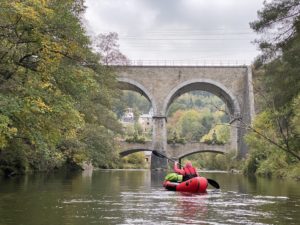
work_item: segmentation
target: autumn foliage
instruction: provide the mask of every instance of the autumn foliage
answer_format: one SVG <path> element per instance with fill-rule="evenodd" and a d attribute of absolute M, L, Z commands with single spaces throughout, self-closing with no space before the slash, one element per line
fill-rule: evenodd
<path fill-rule="evenodd" d="M 1 0 L 0 5 L 0 127 L 0 169 L 7 175 L 24 172 L 30 170 L 49 170 L 67 165 L 78 166 L 85 161 L 93 161 L 97 166 L 108 167 L 112 166 L 116 157 L 113 144 L 113 134 L 119 127 L 117 120 L 111 109 L 114 96 L 115 76 L 109 68 L 105 68 L 99 63 L 101 56 L 92 51 L 90 40 L 86 35 L 82 24 L 79 18 L 84 10 L 83 2 L 79 0 L 41 0 L 11 1 Z"/>

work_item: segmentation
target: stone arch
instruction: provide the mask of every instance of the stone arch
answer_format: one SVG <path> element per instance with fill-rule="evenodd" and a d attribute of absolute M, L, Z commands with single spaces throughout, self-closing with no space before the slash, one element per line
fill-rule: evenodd
<path fill-rule="evenodd" d="M 173 88 L 165 99 L 162 111 L 166 116 L 169 108 L 169 107 L 174 100 L 181 95 L 190 91 L 197 90 L 201 90 L 209 92 L 221 98 L 225 103 L 230 111 L 231 115 L 235 115 L 236 116 L 240 115 L 240 107 L 236 98 L 231 92 L 230 90 L 229 90 L 222 84 L 213 80 L 207 79 L 192 79 L 184 82 L 180 84 Z"/>
<path fill-rule="evenodd" d="M 137 149 L 129 149 L 121 152 L 118 154 L 122 157 L 124 157 L 130 154 L 131 154 L 142 151 L 148 151 L 152 152 L 154 150 L 145 148 L 143 149 L 144 148 L 139 148 Z"/>
<path fill-rule="evenodd" d="M 165 115 L 167 115 L 169 107 L 174 100 L 181 95 L 190 91 L 196 90 L 200 90 L 209 92 L 216 95 L 224 101 L 228 108 L 232 117 L 235 118 L 240 117 L 241 113 L 240 106 L 237 98 L 233 95 L 231 91 L 222 84 L 216 81 L 209 79 L 191 79 L 181 83 L 172 89 L 169 93 L 165 100 L 163 105 L 162 112 Z M 238 123 L 236 126 L 232 126 L 230 130 L 231 135 L 231 140 L 230 149 L 238 151 L 239 133 Z"/>
<path fill-rule="evenodd" d="M 156 115 L 157 111 L 157 105 L 154 98 L 150 92 L 141 84 L 134 80 L 127 78 L 118 78 L 119 86 L 119 88 L 125 90 L 129 90 L 137 92 L 144 96 L 147 100 L 148 99 L 152 106 L 154 115 Z"/>

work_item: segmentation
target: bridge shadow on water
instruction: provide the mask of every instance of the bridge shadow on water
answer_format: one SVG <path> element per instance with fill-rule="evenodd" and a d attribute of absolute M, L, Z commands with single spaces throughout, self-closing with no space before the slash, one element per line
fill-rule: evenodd
<path fill-rule="evenodd" d="M 150 171 L 151 177 L 151 186 L 157 187 L 158 186 L 162 186 L 162 182 L 164 181 L 164 177 L 166 176 L 167 172 L 166 170 L 152 170 Z"/>

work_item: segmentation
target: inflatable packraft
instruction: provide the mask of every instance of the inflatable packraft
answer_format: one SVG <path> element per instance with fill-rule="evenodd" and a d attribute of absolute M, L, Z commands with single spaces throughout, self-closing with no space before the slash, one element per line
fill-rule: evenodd
<path fill-rule="evenodd" d="M 163 185 L 167 190 L 184 192 L 201 193 L 205 193 L 208 185 L 208 182 L 206 178 L 202 177 L 195 177 L 183 182 L 176 182 L 168 180 L 165 180 L 163 184 Z"/>

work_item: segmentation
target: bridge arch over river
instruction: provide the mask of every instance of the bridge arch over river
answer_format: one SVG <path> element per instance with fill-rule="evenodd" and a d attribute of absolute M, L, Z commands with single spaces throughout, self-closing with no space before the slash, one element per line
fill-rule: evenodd
<path fill-rule="evenodd" d="M 243 141 L 243 137 L 246 131 L 240 125 L 241 121 L 247 124 L 251 123 L 254 113 L 254 104 L 251 68 L 246 66 L 121 66 L 116 68 L 120 88 L 124 90 L 130 90 L 138 92 L 146 97 L 151 103 L 153 110 L 153 136 L 152 141 L 144 144 L 132 144 L 120 142 L 121 157 L 140 150 L 147 151 L 158 150 L 170 157 L 177 159 L 194 153 L 207 151 L 225 153 L 232 150 L 236 150 L 239 156 L 244 156 L 247 152 L 247 147 Z M 228 108 L 232 119 L 231 134 L 231 142 L 224 146 L 210 145 L 202 143 L 188 143 L 184 145 L 174 144 L 167 144 L 167 131 L 166 126 L 167 120 L 166 116 L 170 105 L 176 98 L 185 93 L 193 90 L 200 90 L 209 92 L 219 97 L 224 101 Z M 167 161 L 152 155 L 151 164 L 151 169 L 167 168 Z"/>

